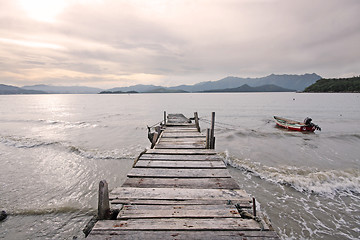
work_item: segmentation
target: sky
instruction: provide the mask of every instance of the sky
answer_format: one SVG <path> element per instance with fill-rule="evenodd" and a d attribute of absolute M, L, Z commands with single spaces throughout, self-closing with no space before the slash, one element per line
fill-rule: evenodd
<path fill-rule="evenodd" d="M 358 76 L 360 72 L 360 0 L 110 0 L 0 0 L 0 83 L 17 86 L 44 84 L 63 86 L 83 86 L 107 88 L 146 84 L 173 86 L 184 84 L 193 84 L 203 81 L 214 81 L 228 76 L 247 77 L 260 77 L 272 74 L 295 74 L 316 73 L 325 78 Z"/>

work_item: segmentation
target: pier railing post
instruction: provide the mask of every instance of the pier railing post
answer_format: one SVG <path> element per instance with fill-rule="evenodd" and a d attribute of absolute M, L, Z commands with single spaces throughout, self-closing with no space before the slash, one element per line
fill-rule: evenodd
<path fill-rule="evenodd" d="M 253 216 L 255 216 L 255 218 L 257 213 L 256 212 L 256 202 L 254 196 L 252 199 L 253 204 L 252 208 L 253 206 Z"/>
<path fill-rule="evenodd" d="M 158 132 L 154 132 L 153 138 L 152 141 L 151 149 L 153 149 L 158 139 L 159 135 L 159 133 Z"/>
<path fill-rule="evenodd" d="M 166 125 L 166 115 L 167 115 L 165 110 L 164 113 L 164 125 Z"/>
<path fill-rule="evenodd" d="M 108 185 L 106 181 L 107 180 L 103 180 L 99 182 L 99 190 L 98 209 L 98 218 L 99 220 L 103 220 L 110 219 L 110 209 L 109 196 Z"/>
<path fill-rule="evenodd" d="M 200 132 L 200 128 L 198 114 L 197 112 L 194 112 L 194 118 L 196 127 L 198 131 L 199 132 Z"/>
<path fill-rule="evenodd" d="M 210 130 L 211 129 L 207 128 L 206 137 L 206 149 L 209 149 L 210 147 Z"/>
<path fill-rule="evenodd" d="M 212 112 L 211 128 L 210 141 L 210 149 L 215 149 L 215 139 L 214 135 L 215 119 L 215 112 Z"/>

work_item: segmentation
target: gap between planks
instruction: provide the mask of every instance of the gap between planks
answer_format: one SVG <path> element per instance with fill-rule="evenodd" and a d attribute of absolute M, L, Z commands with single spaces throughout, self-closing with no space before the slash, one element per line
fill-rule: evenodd
<path fill-rule="evenodd" d="M 122 187 L 128 187 L 151 188 L 182 188 L 203 189 L 203 188 L 210 189 L 240 189 L 239 185 L 231 178 L 174 178 L 170 179 L 166 178 L 127 178 Z"/>
<path fill-rule="evenodd" d="M 141 160 L 138 160 L 134 167 L 137 168 L 179 168 L 188 169 L 186 168 L 193 169 L 226 169 L 226 167 L 223 161 L 178 161 L 174 160 L 172 161 L 150 160 L 145 160 L 139 159 Z"/>
<path fill-rule="evenodd" d="M 277 240 L 279 239 L 275 232 L 271 231 L 234 231 L 230 230 L 216 231 L 206 231 L 202 230 L 194 231 L 151 231 L 153 230 L 145 231 L 135 231 L 137 230 L 122 231 L 110 230 L 105 232 L 101 231 L 94 230 L 87 238 L 89 240 L 99 240 L 105 238 L 109 240 L 131 240 L 136 239 L 147 240 L 151 239 L 164 240 L 187 240 L 191 239 L 206 240 L 242 240 L 265 240 Z"/>
<path fill-rule="evenodd" d="M 140 177 L 144 178 L 148 177 L 157 178 L 232 178 L 227 169 L 182 169 L 160 168 L 134 168 L 126 175 L 129 177 Z"/>
<path fill-rule="evenodd" d="M 145 199 L 152 199 L 175 200 L 201 199 L 205 200 L 207 199 L 214 200 L 238 200 L 251 201 L 250 196 L 243 190 L 236 189 L 232 190 L 228 189 L 190 189 L 168 188 L 136 188 L 124 187 L 120 187 L 112 190 L 110 194 L 110 199 L 122 198 Z"/>
<path fill-rule="evenodd" d="M 216 218 L 200 219 L 186 218 L 168 219 L 160 218 L 155 221 L 152 219 L 139 219 L 117 220 L 98 221 L 95 225 L 93 229 L 98 231 L 119 230 L 119 231 L 126 230 L 163 230 L 209 230 L 213 231 L 220 230 L 256 230 L 260 231 L 261 227 L 259 223 L 252 219 L 232 218 Z"/>
<path fill-rule="evenodd" d="M 174 155 L 166 154 L 154 154 L 144 153 L 140 158 L 140 160 L 155 160 L 172 161 L 176 160 L 177 161 L 223 161 L 223 158 L 217 155 L 190 155 L 178 154 Z"/>

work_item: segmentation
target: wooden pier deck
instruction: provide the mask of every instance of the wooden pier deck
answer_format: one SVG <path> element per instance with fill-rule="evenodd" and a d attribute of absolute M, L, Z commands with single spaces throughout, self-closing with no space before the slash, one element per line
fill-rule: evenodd
<path fill-rule="evenodd" d="M 253 200 L 245 191 L 241 190 L 229 173 L 221 158 L 214 149 L 207 149 L 206 136 L 200 133 L 198 123 L 193 123 L 181 114 L 169 114 L 160 134 L 153 147 L 140 156 L 132 169 L 128 174 L 125 182 L 122 186 L 112 190 L 109 197 L 111 209 L 119 209 L 115 220 L 101 220 L 96 223 L 87 239 L 225 239 L 278 239 L 277 235 L 272 229 L 268 222 L 254 212 Z"/>

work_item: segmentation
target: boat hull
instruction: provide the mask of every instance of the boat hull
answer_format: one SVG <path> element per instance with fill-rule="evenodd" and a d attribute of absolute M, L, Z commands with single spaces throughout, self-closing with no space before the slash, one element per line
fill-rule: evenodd
<path fill-rule="evenodd" d="M 275 121 L 277 125 L 278 126 L 292 131 L 307 132 L 313 132 L 317 129 L 316 128 L 315 126 L 311 126 L 305 125 L 306 124 L 300 122 L 294 121 L 287 119 L 274 116 Z"/>

